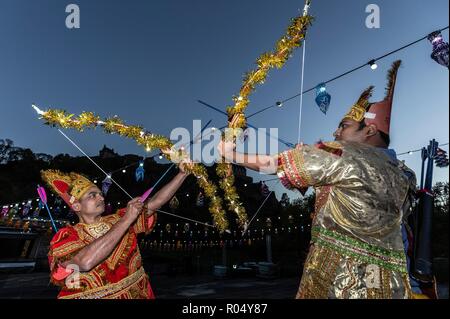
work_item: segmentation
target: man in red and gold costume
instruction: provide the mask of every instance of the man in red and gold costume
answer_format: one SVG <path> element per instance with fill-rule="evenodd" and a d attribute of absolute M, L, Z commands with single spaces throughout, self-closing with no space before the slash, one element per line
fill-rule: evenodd
<path fill-rule="evenodd" d="M 221 142 L 218 147 L 220 153 L 228 160 L 251 169 L 278 175 L 285 186 L 291 189 L 297 189 L 304 193 L 308 187 L 314 187 L 316 194 L 315 212 L 312 223 L 312 237 L 309 253 L 305 263 L 297 298 L 355 298 L 360 299 L 371 298 L 384 299 L 413 297 L 408 276 L 407 261 L 402 238 L 402 225 L 409 211 L 411 196 L 415 190 L 415 174 L 400 161 L 396 159 L 395 152 L 389 149 L 389 137 L 390 119 L 396 79 L 400 61 L 395 61 L 388 74 L 388 83 L 385 97 L 381 102 L 369 103 L 373 87 L 366 89 L 342 120 L 334 134 L 335 142 L 320 142 L 314 145 L 300 145 L 275 156 L 242 154 L 235 152 L 235 143 Z"/>
<path fill-rule="evenodd" d="M 56 170 L 41 171 L 42 178 L 71 208 L 78 215 L 79 221 L 76 225 L 64 227 L 57 232 L 51 241 L 48 255 L 51 273 L 51 282 L 61 287 L 58 299 L 155 299 L 147 274 L 144 270 L 137 240 L 137 234 L 151 232 L 155 225 L 156 219 L 156 211 L 164 204 L 171 199 L 188 175 L 185 170 L 186 163 L 181 163 L 179 173 L 166 185 L 145 203 L 136 198 L 127 203 L 127 207 L 112 215 L 102 217 L 105 207 L 103 194 L 96 185 L 83 176 L 75 173 L 66 174 Z"/>

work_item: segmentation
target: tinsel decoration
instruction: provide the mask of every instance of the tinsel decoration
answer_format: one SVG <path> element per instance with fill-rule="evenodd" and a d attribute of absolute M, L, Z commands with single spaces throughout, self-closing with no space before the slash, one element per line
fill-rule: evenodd
<path fill-rule="evenodd" d="M 238 95 L 233 97 L 234 105 L 227 108 L 227 112 L 230 119 L 236 114 L 243 115 L 246 108 L 249 103 L 249 95 L 254 91 L 257 84 L 263 84 L 267 76 L 268 71 L 273 68 L 282 68 L 292 53 L 294 49 L 301 46 L 301 41 L 304 39 L 306 31 L 313 19 L 310 15 L 300 16 L 293 19 L 291 24 L 288 28 L 286 34 L 277 42 L 274 52 L 264 53 L 257 59 L 256 63 L 258 67 L 256 69 L 249 72 L 244 76 L 243 84 Z M 239 120 L 233 123 L 233 128 L 243 128 L 246 124 L 245 116 L 239 116 Z"/>
<path fill-rule="evenodd" d="M 303 15 L 293 19 L 286 32 L 277 43 L 273 52 L 264 53 L 256 60 L 257 68 L 245 74 L 242 86 L 238 95 L 233 97 L 234 105 L 227 108 L 229 120 L 228 127 L 232 129 L 228 136 L 224 136 L 225 140 L 235 140 L 242 132 L 246 126 L 246 118 L 244 112 L 249 103 L 249 96 L 255 89 L 256 85 L 265 83 L 268 71 L 273 68 L 281 69 L 291 55 L 294 49 L 301 46 L 301 42 L 304 38 L 308 27 L 314 19 L 306 13 L 309 6 L 308 0 Z M 244 208 L 240 202 L 234 183 L 234 176 L 228 173 L 232 166 L 228 163 L 219 163 L 216 170 L 218 176 L 222 179 L 220 185 L 225 194 L 225 198 L 229 209 L 237 214 L 241 226 L 245 225 L 247 221 L 247 216 Z"/>
<path fill-rule="evenodd" d="M 247 215 L 245 209 L 240 201 L 240 199 L 236 189 L 234 186 L 234 176 L 232 173 L 232 165 L 224 163 L 219 163 L 216 169 L 217 175 L 221 178 L 219 182 L 220 187 L 224 192 L 224 194 L 228 209 L 233 212 L 237 215 L 239 221 L 238 223 L 241 228 L 247 223 Z"/>
<path fill-rule="evenodd" d="M 163 155 L 169 160 L 173 159 L 178 162 L 179 159 L 187 157 L 185 150 L 175 150 L 171 141 L 166 137 L 144 131 L 142 127 L 125 125 L 123 121 L 116 116 L 103 121 L 91 112 L 83 112 L 77 118 L 74 114 L 70 114 L 63 110 L 55 109 L 50 109 L 46 111 L 42 111 L 35 105 L 32 106 L 45 122 L 45 124 L 65 128 L 70 128 L 82 131 L 86 128 L 90 128 L 103 127 L 104 131 L 110 134 L 115 134 L 135 140 L 138 144 L 142 146 L 149 152 L 154 149 L 168 149 L 172 150 L 171 156 L 167 155 Z M 209 181 L 206 169 L 203 165 L 195 164 L 191 168 L 187 168 L 190 173 L 197 177 L 198 184 L 203 191 L 205 195 L 209 200 L 209 210 L 213 218 L 214 225 L 218 228 L 220 232 L 224 232 L 228 227 L 228 222 L 226 219 L 225 212 L 222 207 L 222 201 L 218 194 L 217 187 Z"/>

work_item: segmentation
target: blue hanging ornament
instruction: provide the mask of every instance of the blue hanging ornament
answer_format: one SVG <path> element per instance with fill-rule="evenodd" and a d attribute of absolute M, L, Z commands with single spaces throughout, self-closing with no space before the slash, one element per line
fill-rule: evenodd
<path fill-rule="evenodd" d="M 325 83 L 320 83 L 320 84 L 316 86 L 316 96 L 315 101 L 318 106 L 323 113 L 326 114 L 330 104 L 331 98 L 330 94 L 326 91 L 326 88 Z"/>
<path fill-rule="evenodd" d="M 144 179 L 145 170 L 144 167 L 144 161 L 140 159 L 139 164 L 135 172 L 135 177 L 137 182 L 145 180 Z"/>
<path fill-rule="evenodd" d="M 111 174 L 108 174 L 102 182 L 102 191 L 104 196 L 106 196 L 107 192 L 108 192 L 111 185 L 112 185 Z"/>
<path fill-rule="evenodd" d="M 204 194 L 203 196 L 202 192 L 200 192 L 197 197 L 196 203 L 197 207 L 203 207 L 204 205 Z"/>
<path fill-rule="evenodd" d="M 427 36 L 428 39 L 431 43 L 433 47 L 431 55 L 431 58 L 441 65 L 446 67 L 449 68 L 449 43 L 445 42 L 442 36 L 440 31 L 434 31 Z"/>
<path fill-rule="evenodd" d="M 22 212 L 22 216 L 25 217 L 29 214 L 31 207 L 31 202 L 28 202 L 24 207 Z"/>

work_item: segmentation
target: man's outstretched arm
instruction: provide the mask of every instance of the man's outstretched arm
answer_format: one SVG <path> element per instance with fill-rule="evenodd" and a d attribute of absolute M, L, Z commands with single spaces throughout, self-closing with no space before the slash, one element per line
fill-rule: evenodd
<path fill-rule="evenodd" d="M 218 145 L 218 151 L 221 156 L 227 161 L 256 171 L 262 172 L 266 174 L 276 174 L 277 168 L 277 156 L 239 153 L 235 151 L 236 144 L 232 142 L 225 142 L 222 140 Z"/>
<path fill-rule="evenodd" d="M 96 239 L 91 243 L 82 249 L 71 259 L 63 263 L 62 265 L 65 269 L 68 265 L 75 264 L 79 267 L 80 271 L 87 272 L 94 268 L 109 256 L 140 213 L 143 207 L 143 203 L 139 202 L 140 198 L 135 198 L 128 203 L 126 212 L 123 218 L 122 218 L 115 224 L 111 228 L 106 234 Z"/>
<path fill-rule="evenodd" d="M 158 210 L 174 196 L 176 192 L 183 183 L 189 174 L 185 171 L 186 165 L 192 165 L 192 162 L 182 162 L 179 167 L 180 171 L 175 177 L 153 196 L 149 199 L 146 205 L 147 206 L 147 210 L 149 214 Z"/>

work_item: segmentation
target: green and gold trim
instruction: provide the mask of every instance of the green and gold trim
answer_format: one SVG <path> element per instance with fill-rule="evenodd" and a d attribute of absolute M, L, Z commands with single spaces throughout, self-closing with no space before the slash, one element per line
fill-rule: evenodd
<path fill-rule="evenodd" d="M 383 268 L 402 273 L 407 273 L 405 252 L 401 251 L 391 250 L 368 244 L 351 237 L 339 233 L 335 231 L 328 230 L 321 227 L 313 227 L 312 232 L 312 242 L 327 247 L 336 251 L 343 255 L 354 258 L 359 261 L 377 265 Z"/>

